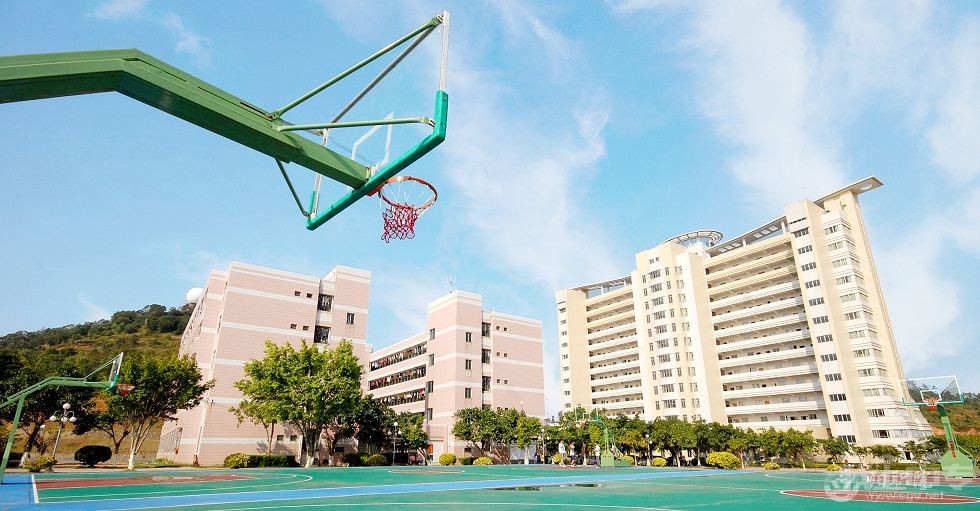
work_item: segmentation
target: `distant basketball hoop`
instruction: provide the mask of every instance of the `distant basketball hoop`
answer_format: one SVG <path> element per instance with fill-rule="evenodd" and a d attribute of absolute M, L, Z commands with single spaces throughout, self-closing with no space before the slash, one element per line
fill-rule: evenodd
<path fill-rule="evenodd" d="M 132 384 L 120 383 L 116 385 L 117 394 L 121 396 L 125 396 L 136 387 Z"/>
<path fill-rule="evenodd" d="M 933 411 L 937 410 L 940 399 L 938 395 L 937 396 L 925 397 L 924 400 L 929 410 Z"/>

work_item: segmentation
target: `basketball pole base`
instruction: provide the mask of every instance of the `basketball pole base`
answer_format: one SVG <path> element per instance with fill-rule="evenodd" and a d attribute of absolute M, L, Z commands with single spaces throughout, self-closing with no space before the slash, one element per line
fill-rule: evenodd
<path fill-rule="evenodd" d="M 972 478 L 976 477 L 974 461 L 971 456 L 958 448 L 955 452 L 949 449 L 940 460 L 943 476 L 953 478 Z"/>

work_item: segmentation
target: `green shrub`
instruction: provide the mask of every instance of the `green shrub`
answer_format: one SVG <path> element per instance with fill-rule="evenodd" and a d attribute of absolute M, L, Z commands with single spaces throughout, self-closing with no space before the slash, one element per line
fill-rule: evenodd
<path fill-rule="evenodd" d="M 30 472 L 51 471 L 56 462 L 53 457 L 46 455 L 41 455 L 37 457 L 29 459 L 23 466 Z"/>
<path fill-rule="evenodd" d="M 150 462 L 145 465 L 152 468 L 161 468 L 178 467 L 179 465 L 178 463 L 172 460 L 164 458 L 157 458 Z"/>
<path fill-rule="evenodd" d="M 657 467 L 664 467 L 668 464 L 667 463 L 666 459 L 661 457 L 654 457 L 650 462 L 650 466 Z"/>
<path fill-rule="evenodd" d="M 554 464 L 558 464 L 562 463 L 563 456 L 557 453 L 552 456 L 552 463 Z"/>
<path fill-rule="evenodd" d="M 633 457 L 629 455 L 623 455 L 620 459 L 627 462 L 631 465 L 635 465 L 635 461 Z"/>
<path fill-rule="evenodd" d="M 474 457 L 470 456 L 465 456 L 460 458 L 459 459 L 459 463 L 462 465 L 467 466 L 472 465 L 474 461 Z"/>
<path fill-rule="evenodd" d="M 361 454 L 357 453 L 347 453 L 342 456 L 342 462 L 350 467 L 357 467 L 363 465 L 363 459 Z"/>
<path fill-rule="evenodd" d="M 74 460 L 86 467 L 94 467 L 96 464 L 110 460 L 112 456 L 112 451 L 110 447 L 99 445 L 87 445 L 78 449 L 74 455 Z"/>
<path fill-rule="evenodd" d="M 243 453 L 234 453 L 229 455 L 224 459 L 223 466 L 226 468 L 236 469 L 249 467 L 250 456 Z"/>
<path fill-rule="evenodd" d="M 762 465 L 765 470 L 778 470 L 781 468 L 779 464 L 774 462 L 768 462 Z"/>
<path fill-rule="evenodd" d="M 438 457 L 438 461 L 440 465 L 453 465 L 457 462 L 457 457 L 452 453 L 443 453 Z"/>
<path fill-rule="evenodd" d="M 885 464 L 878 463 L 874 464 L 866 464 L 867 468 L 871 470 L 912 470 L 919 471 L 919 466 L 915 463 L 905 463 Z M 924 469 L 928 471 L 936 471 L 941 470 L 941 466 L 938 464 L 925 464 Z"/>
<path fill-rule="evenodd" d="M 293 456 L 285 455 L 252 455 L 240 453 L 234 453 L 226 457 L 223 463 L 224 467 L 236 469 L 241 468 L 253 468 L 260 467 L 264 468 L 271 467 L 297 467 L 298 464 Z"/>
<path fill-rule="evenodd" d="M 831 464 L 826 467 L 826 471 L 832 472 L 841 471 L 842 469 L 839 465 L 835 464 Z"/>
<path fill-rule="evenodd" d="M 380 454 L 374 454 L 370 456 L 365 460 L 365 466 L 385 466 L 389 464 L 388 459 L 384 455 Z"/>
<path fill-rule="evenodd" d="M 730 470 L 739 468 L 741 464 L 738 458 L 733 454 L 729 452 L 710 452 L 706 458 L 706 462 L 708 465 Z"/>
<path fill-rule="evenodd" d="M 484 466 L 493 464 L 492 460 L 488 457 L 484 456 L 482 457 L 477 458 L 473 461 L 473 465 L 480 465 Z"/>

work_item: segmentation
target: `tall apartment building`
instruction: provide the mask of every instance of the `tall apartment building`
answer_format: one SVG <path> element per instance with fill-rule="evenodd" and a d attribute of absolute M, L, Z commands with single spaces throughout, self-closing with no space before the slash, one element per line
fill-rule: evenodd
<path fill-rule="evenodd" d="M 540 321 L 484 309 L 481 295 L 456 290 L 428 304 L 426 330 L 373 353 L 365 377 L 368 392 L 398 412 L 424 413 L 424 424 L 430 439 L 430 452 L 435 457 L 444 452 L 452 452 L 460 456 L 467 454 L 468 443 L 456 440 L 451 433 L 455 410 L 475 407 L 514 408 L 536 417 L 544 417 L 542 328 Z"/>
<path fill-rule="evenodd" d="M 325 345 L 344 339 L 351 340 L 356 355 L 366 369 L 370 348 L 366 343 L 371 273 L 364 270 L 339 266 L 322 278 L 234 262 L 226 271 L 212 271 L 181 339 L 179 354 L 195 357 L 205 380 L 214 379 L 217 384 L 206 395 L 199 406 L 178 413 L 175 421 L 166 422 L 163 426 L 158 456 L 182 463 L 220 464 L 227 455 L 235 452 L 256 453 L 265 452 L 266 436 L 262 427 L 246 422 L 240 424 L 229 409 L 239 403 L 242 397 L 233 384 L 244 377 L 244 363 L 263 357 L 265 340 L 271 340 L 278 344 L 298 344 L 300 340 Z M 301 435 L 281 426 L 275 445 L 276 452 L 295 454 L 301 451 Z"/>
<path fill-rule="evenodd" d="M 734 423 L 742 427 L 810 429 L 819 437 L 833 436 L 861 444 L 888 443 L 896 445 L 931 432 L 918 410 L 902 406 L 900 379 L 904 378 L 857 196 L 883 184 L 871 176 L 814 201 L 805 200 L 786 205 L 781 216 L 726 242 L 718 231 L 697 231 L 678 236 L 636 255 L 636 270 L 621 278 L 557 292 L 563 407 L 579 405 L 647 418 L 666 417 Z"/>

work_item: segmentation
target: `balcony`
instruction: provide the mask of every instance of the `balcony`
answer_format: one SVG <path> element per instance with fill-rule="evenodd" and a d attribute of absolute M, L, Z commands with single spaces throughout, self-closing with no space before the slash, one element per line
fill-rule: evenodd
<path fill-rule="evenodd" d="M 769 404 L 737 406 L 725 406 L 725 413 L 730 416 L 735 415 L 743 415 L 748 414 L 759 415 L 789 412 L 811 412 L 817 410 L 824 410 L 825 406 L 822 402 L 811 400 L 806 401 L 795 401 L 788 403 L 775 402 Z"/>
<path fill-rule="evenodd" d="M 812 429 L 829 427 L 829 423 L 824 419 L 808 419 L 804 420 L 782 421 L 769 421 L 763 422 L 759 421 L 732 423 L 739 428 L 746 428 L 755 430 L 766 429 L 773 427 L 777 429 L 786 429 L 793 428 L 797 429 L 806 428 L 812 428 Z"/>
<path fill-rule="evenodd" d="M 593 402 L 593 407 L 598 408 L 604 408 L 607 410 L 621 412 L 625 409 L 631 409 L 635 408 L 642 411 L 644 407 L 644 401 L 640 398 L 629 401 L 625 401 L 605 403 L 601 403 Z"/>
<path fill-rule="evenodd" d="M 793 280 L 788 282 L 783 282 L 748 292 L 714 300 L 710 302 L 711 309 L 718 309 L 746 301 L 775 295 L 800 289 L 799 281 Z"/>
<path fill-rule="evenodd" d="M 776 344 L 792 341 L 809 339 L 811 335 L 807 327 L 799 331 L 788 332 L 739 341 L 729 342 L 725 344 L 720 344 L 716 346 L 716 352 L 721 353 L 744 350 L 764 346 L 770 346 Z"/>
<path fill-rule="evenodd" d="M 720 329 L 714 331 L 714 335 L 716 339 L 734 336 L 751 332 L 774 328 L 784 327 L 796 324 L 807 322 L 806 314 L 802 312 L 798 313 L 790 314 L 769 319 Z"/>
<path fill-rule="evenodd" d="M 600 326 L 623 321 L 633 322 L 635 318 L 632 307 L 627 310 L 607 316 L 591 319 L 587 323 L 587 328 L 592 329 L 596 328 Z"/>
<path fill-rule="evenodd" d="M 780 368 L 767 369 L 759 371 L 748 371 L 732 374 L 726 374 L 720 377 L 721 384 L 735 383 L 763 379 L 771 379 L 785 377 L 797 376 L 817 373 L 817 368 L 815 364 L 802 364 L 802 365 Z"/>
<path fill-rule="evenodd" d="M 598 341 L 594 341 L 589 345 L 589 349 L 592 350 L 604 349 L 631 343 L 635 343 L 638 341 L 634 333 L 630 335 L 624 335 L 620 337 L 612 337 Z"/>
<path fill-rule="evenodd" d="M 633 308 L 633 302 L 630 296 L 624 295 L 621 299 L 599 307 L 586 311 L 586 317 L 592 317 L 609 313 L 618 309 L 628 307 L 631 311 Z"/>
<path fill-rule="evenodd" d="M 759 355 L 745 356 L 726 359 L 719 359 L 718 364 L 720 368 L 724 368 L 733 367 L 750 364 L 754 364 L 805 357 L 810 358 L 814 358 L 814 351 L 811 346 L 806 348 L 801 348 L 791 349 L 793 348 L 782 349 L 768 353 L 763 353 Z"/>
<path fill-rule="evenodd" d="M 712 316 L 712 322 L 716 324 L 766 313 L 781 310 L 792 307 L 801 307 L 805 304 L 802 296 L 794 296 L 767 303 Z"/>
<path fill-rule="evenodd" d="M 611 376 L 604 378 L 592 376 L 591 381 L 593 385 L 599 384 L 604 385 L 621 383 L 632 382 L 636 382 L 639 384 L 641 381 L 641 375 L 637 367 L 634 373 L 615 376 Z"/>
<path fill-rule="evenodd" d="M 591 394 L 592 399 L 600 399 L 604 398 L 630 396 L 642 396 L 642 389 L 638 385 L 633 387 L 621 387 L 619 388 L 601 391 L 592 391 Z M 607 385 L 604 381 L 601 385 Z"/>
<path fill-rule="evenodd" d="M 634 356 L 638 355 L 638 347 L 632 347 L 632 348 L 591 356 L 588 359 L 590 363 L 600 362 L 601 361 L 612 360 L 623 357 L 630 356 Z"/>
<path fill-rule="evenodd" d="M 611 327 L 587 334 L 586 338 L 590 341 L 600 340 L 600 342 L 607 340 L 606 337 L 613 338 L 608 336 L 612 336 L 633 330 L 629 335 L 635 335 L 635 325 L 631 320 L 631 322 L 616 326 Z"/>
<path fill-rule="evenodd" d="M 590 374 L 594 375 L 634 368 L 639 368 L 639 360 L 628 360 L 630 361 L 625 361 L 608 364 L 598 367 L 590 367 Z"/>
<path fill-rule="evenodd" d="M 779 385 L 769 385 L 765 387 L 723 391 L 722 395 L 724 399 L 732 399 L 794 394 L 813 392 L 821 392 L 822 388 L 819 382 L 814 381 L 801 384 Z"/>
<path fill-rule="evenodd" d="M 767 265 L 793 259 L 793 254 L 789 247 L 766 256 L 740 263 L 721 270 L 717 270 L 707 274 L 707 281 L 709 284 L 718 280 L 724 277 L 730 277 L 761 268 Z"/>
<path fill-rule="evenodd" d="M 787 261 L 787 266 L 782 268 L 766 271 L 753 275 L 746 276 L 737 280 L 709 288 L 708 290 L 710 294 L 715 295 L 730 292 L 747 287 L 762 285 L 770 281 L 784 279 L 796 275 L 796 268 Z"/>

